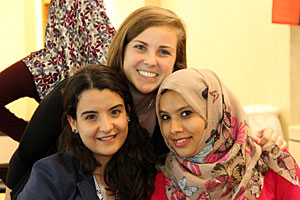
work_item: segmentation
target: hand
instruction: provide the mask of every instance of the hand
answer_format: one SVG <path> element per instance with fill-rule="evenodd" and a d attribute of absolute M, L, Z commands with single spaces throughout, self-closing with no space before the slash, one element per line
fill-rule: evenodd
<path fill-rule="evenodd" d="M 3 200 L 11 200 L 10 194 L 12 190 L 10 188 L 6 187 L 5 199 Z"/>
<path fill-rule="evenodd" d="M 287 144 L 279 133 L 279 132 L 271 128 L 266 128 L 262 130 L 261 130 L 256 133 L 251 137 L 256 143 L 262 147 L 262 151 L 265 151 L 269 149 L 269 147 L 274 145 L 275 143 L 281 150 L 285 150 L 287 146 Z"/>

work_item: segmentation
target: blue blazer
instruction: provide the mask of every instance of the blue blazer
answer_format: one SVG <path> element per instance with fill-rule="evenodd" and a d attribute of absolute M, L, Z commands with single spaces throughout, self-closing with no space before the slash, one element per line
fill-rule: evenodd
<path fill-rule="evenodd" d="M 70 153 L 57 153 L 47 157 L 40 160 L 35 163 L 31 172 L 29 179 L 21 193 L 19 194 L 17 199 L 24 200 L 41 200 L 45 199 L 50 200 L 80 200 L 85 199 L 92 200 L 96 200 L 98 199 L 94 182 L 93 176 L 85 173 L 79 161 Z"/>

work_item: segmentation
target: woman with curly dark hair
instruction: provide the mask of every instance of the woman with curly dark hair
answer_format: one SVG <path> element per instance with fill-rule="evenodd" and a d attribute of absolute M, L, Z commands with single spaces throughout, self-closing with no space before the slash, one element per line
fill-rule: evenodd
<path fill-rule="evenodd" d="M 18 199 L 110 199 L 149 199 L 153 191 L 153 182 L 155 174 L 154 162 L 156 159 L 153 153 L 150 143 L 150 137 L 146 130 L 139 125 L 137 117 L 134 110 L 133 101 L 128 86 L 123 78 L 112 69 L 102 65 L 89 65 L 80 70 L 73 76 L 68 81 L 62 92 L 64 112 L 62 121 L 63 131 L 60 137 L 60 152 L 45 158 L 37 162 L 33 168 L 29 179 L 23 190 L 18 197 Z"/>

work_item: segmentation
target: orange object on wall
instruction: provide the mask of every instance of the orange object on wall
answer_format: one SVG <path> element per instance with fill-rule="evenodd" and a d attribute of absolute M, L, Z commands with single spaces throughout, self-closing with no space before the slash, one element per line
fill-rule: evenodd
<path fill-rule="evenodd" d="M 299 21 L 300 15 L 300 0 L 273 0 L 272 17 L 272 23 L 288 24 L 293 25 L 300 25 Z"/>

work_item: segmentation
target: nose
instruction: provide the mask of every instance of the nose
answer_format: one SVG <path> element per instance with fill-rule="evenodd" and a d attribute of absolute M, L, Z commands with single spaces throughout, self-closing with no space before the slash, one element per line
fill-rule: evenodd
<path fill-rule="evenodd" d="M 178 120 L 174 119 L 171 121 L 171 134 L 175 134 L 173 135 L 180 133 L 184 132 L 183 131 L 183 127 L 182 125 Z"/>
<path fill-rule="evenodd" d="M 108 116 L 103 116 L 100 121 L 99 127 L 99 131 L 100 131 L 104 133 L 108 133 L 113 129 L 113 125 L 111 121 Z"/>
<path fill-rule="evenodd" d="M 156 53 L 154 51 L 150 51 L 145 55 L 144 60 L 144 64 L 148 66 L 154 66 L 157 64 L 157 60 Z"/>

